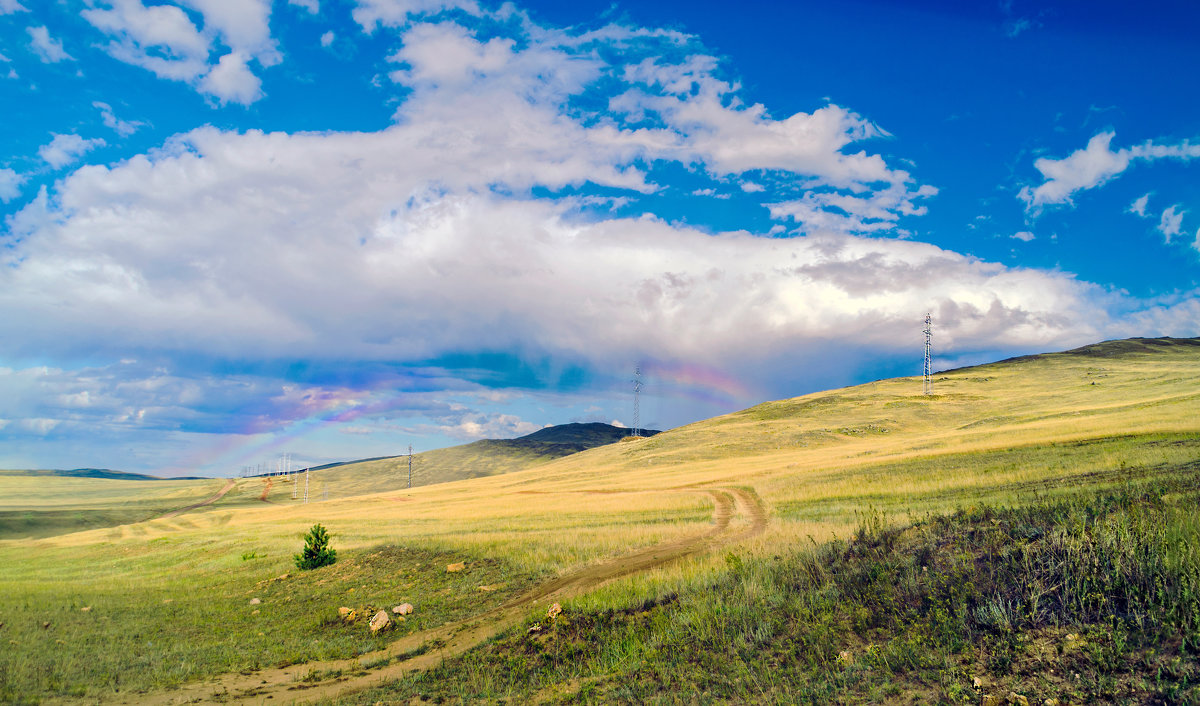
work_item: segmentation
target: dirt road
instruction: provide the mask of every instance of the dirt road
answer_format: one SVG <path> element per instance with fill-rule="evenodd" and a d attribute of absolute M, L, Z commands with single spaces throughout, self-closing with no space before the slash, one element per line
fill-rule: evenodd
<path fill-rule="evenodd" d="M 228 493 L 234 487 L 235 483 L 235 479 L 229 479 L 224 487 L 211 497 L 198 503 L 193 504 L 161 515 L 152 519 L 156 520 L 174 517 L 189 511 L 214 503 Z"/>
<path fill-rule="evenodd" d="M 535 605 L 582 592 L 611 580 L 758 535 L 767 527 L 767 514 L 758 497 L 742 489 L 721 488 L 717 489 L 677 489 L 669 492 L 707 493 L 714 502 L 713 527 L 704 533 L 661 544 L 595 564 L 584 566 L 538 586 L 483 614 L 403 637 L 384 649 L 352 659 L 316 662 L 262 670 L 250 674 L 232 673 L 169 691 L 144 694 L 130 694 L 111 703 L 148 704 L 180 704 L 209 702 L 258 704 L 304 703 L 357 691 L 391 681 L 413 671 L 427 669 L 468 650 L 495 635 L 521 622 Z M 731 527 L 735 514 L 748 519 L 746 526 Z M 320 673 L 340 674 L 337 678 L 302 680 Z M 436 646 L 412 657 L 405 656 L 428 644 Z"/>

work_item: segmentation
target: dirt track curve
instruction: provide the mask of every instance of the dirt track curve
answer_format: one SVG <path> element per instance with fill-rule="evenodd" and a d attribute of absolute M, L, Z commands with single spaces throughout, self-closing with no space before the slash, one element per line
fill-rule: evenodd
<path fill-rule="evenodd" d="M 174 517 L 189 511 L 214 503 L 228 493 L 234 487 L 235 483 L 235 479 L 229 479 L 224 487 L 211 497 L 198 503 L 174 510 L 158 516 L 152 519 L 156 520 Z"/>
<path fill-rule="evenodd" d="M 767 527 L 767 514 L 761 502 L 752 492 L 730 488 L 712 489 L 682 488 L 669 491 L 705 493 L 714 500 L 714 527 L 703 533 L 657 545 L 596 564 L 584 566 L 538 586 L 485 613 L 400 638 L 384 649 L 352 659 L 305 663 L 282 668 L 269 668 L 249 674 L 231 673 L 163 692 L 122 695 L 108 703 L 147 704 L 181 704 L 219 702 L 224 704 L 299 703 L 328 699 L 392 681 L 408 673 L 434 667 L 449 657 L 459 655 L 525 619 L 532 604 L 582 592 L 613 579 L 654 568 L 675 560 L 758 535 Z M 309 681 L 301 680 L 318 673 L 340 674 L 337 678 Z M 730 527 L 736 513 L 750 520 L 747 526 Z M 405 657 L 426 644 L 436 645 L 416 656 Z"/>

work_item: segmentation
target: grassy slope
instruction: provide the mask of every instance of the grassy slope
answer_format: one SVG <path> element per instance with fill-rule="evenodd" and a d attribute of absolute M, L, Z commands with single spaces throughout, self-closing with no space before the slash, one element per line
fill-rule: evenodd
<path fill-rule="evenodd" d="M 199 502 L 211 496 L 226 483 L 221 479 L 181 480 L 127 480 L 4 471 L 0 476 L 0 539 L 39 538 L 83 530 L 108 527 L 145 521 L 175 509 Z M 248 494 L 235 490 L 220 500 L 220 507 L 242 507 L 252 501 Z"/>
<path fill-rule="evenodd" d="M 517 439 L 486 439 L 463 445 L 413 454 L 413 487 L 504 474 L 537 467 L 554 460 L 592 448 L 615 443 L 627 434 L 628 430 L 601 423 L 573 423 L 546 428 Z M 309 480 L 323 497 L 340 498 L 404 488 L 408 486 L 408 456 L 396 456 L 387 458 L 344 464 L 314 472 Z M 648 431 L 647 436 L 658 432 Z"/>
<path fill-rule="evenodd" d="M 0 623 L 10 647 L 0 655 L 0 696 L 87 693 L 146 688 L 255 664 L 352 654 L 371 645 L 326 625 L 338 602 L 410 600 L 421 609 L 427 602 L 438 617 L 505 598 L 530 579 L 707 528 L 710 506 L 686 487 L 729 484 L 751 488 L 773 509 L 772 527 L 731 555 L 696 558 L 647 574 L 620 580 L 566 605 L 581 624 L 674 593 L 682 605 L 712 605 L 691 615 L 714 641 L 732 629 L 723 609 L 746 611 L 759 651 L 788 663 L 830 643 L 764 626 L 761 619 L 778 596 L 803 596 L 800 587 L 777 578 L 812 560 L 806 548 L 852 534 L 869 506 L 898 521 L 985 503 L 1049 506 L 1174 482 L 1174 497 L 1192 499 L 1185 479 L 1195 477 L 1200 453 L 1200 348 L 1195 340 L 1164 343 L 1117 343 L 1082 353 L 1058 354 L 945 373 L 937 382 L 937 396 L 921 396 L 919 378 L 890 380 L 763 405 L 645 439 L 597 448 L 509 474 L 322 503 L 207 512 L 33 542 L 0 542 Z M 554 672 L 530 659 L 481 682 L 468 656 L 432 692 L 500 698 L 511 692 L 550 698 L 598 694 L 619 697 L 612 684 L 649 685 L 644 669 L 685 670 L 666 656 L 674 639 L 665 628 L 678 614 L 650 612 L 633 634 L 604 632 L 599 657 L 573 660 L 591 671 Z M 305 575 L 252 612 L 247 599 L 290 568 L 302 531 L 319 520 L 333 531 L 340 564 Z M 423 580 L 397 582 L 395 571 L 424 572 L 447 556 L 468 560 L 467 583 L 427 591 Z M 149 669 L 135 658 L 168 624 L 189 639 L 173 643 L 172 667 Z M 628 698 L 702 699 L 706 685 L 689 678 L 674 683 L 686 691 L 630 692 Z M 962 674 L 934 665 L 923 688 L 943 699 Z M 845 649 L 865 648 L 851 617 L 831 617 L 829 635 L 845 640 Z M 472 590 L 474 565 L 481 585 L 497 574 L 514 577 L 494 593 Z M 878 640 L 932 638 L 880 624 Z M 268 614 L 295 638 L 282 650 L 272 638 Z M 382 551 L 392 558 L 387 571 L 373 571 L 370 557 Z M 301 613 L 287 607 L 315 592 L 321 599 Z M 780 681 L 782 695 L 817 677 Z M 715 672 L 727 684 L 748 683 L 735 672 Z M 429 690 L 431 684 L 410 679 L 395 688 Z M 743 662 L 746 679 L 771 675 Z M 739 692 L 715 690 L 715 698 L 752 698 Z M 904 598 L 920 602 L 922 587 L 913 585 Z M 929 648 L 941 665 L 957 657 Z M 1174 563 L 1194 567 L 1195 552 Z M 63 640 L 52 653 L 45 649 L 50 639 Z M 970 637 L 974 622 L 956 627 Z"/>

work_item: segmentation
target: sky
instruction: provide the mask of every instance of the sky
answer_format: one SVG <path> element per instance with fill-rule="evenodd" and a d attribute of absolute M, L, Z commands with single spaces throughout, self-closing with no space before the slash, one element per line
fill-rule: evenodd
<path fill-rule="evenodd" d="M 922 371 L 924 315 L 933 315 L 934 367 L 944 369 L 1129 336 L 1200 336 L 1200 4 L 1178 2 L 817 2 L 369 0 L 0 0 L 0 469 L 101 467 L 163 475 L 231 476 L 288 452 L 299 466 L 527 434 L 549 424 L 600 421 L 633 427 L 633 370 L 642 369 L 641 427 L 666 429 L 775 399 Z"/>

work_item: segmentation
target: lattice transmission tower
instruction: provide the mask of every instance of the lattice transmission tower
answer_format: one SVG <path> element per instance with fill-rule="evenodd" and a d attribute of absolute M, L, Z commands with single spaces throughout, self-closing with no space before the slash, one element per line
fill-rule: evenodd
<path fill-rule="evenodd" d="M 924 356 L 923 379 L 923 394 L 928 395 L 933 394 L 933 383 L 931 373 L 931 339 L 932 333 L 931 322 L 932 324 L 931 315 L 927 313 L 925 320 L 925 327 L 923 331 L 924 337 Z"/>
<path fill-rule="evenodd" d="M 635 369 L 635 376 L 633 380 L 634 402 L 632 437 L 640 437 L 640 391 L 643 385 L 641 368 L 639 363 Z"/>

